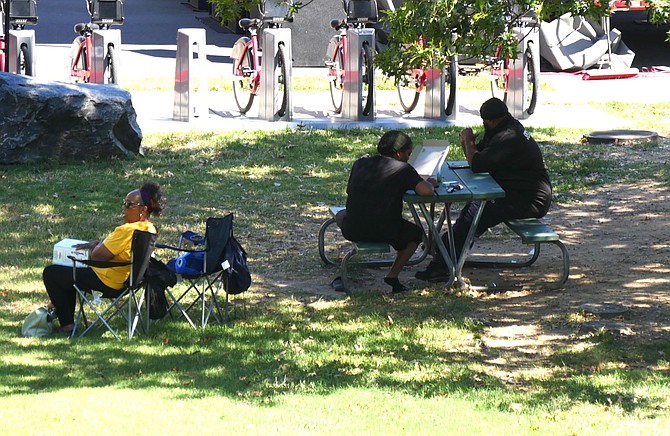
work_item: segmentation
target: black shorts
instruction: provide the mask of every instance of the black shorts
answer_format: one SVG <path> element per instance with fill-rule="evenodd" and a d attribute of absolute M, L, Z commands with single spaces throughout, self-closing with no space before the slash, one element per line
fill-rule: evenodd
<path fill-rule="evenodd" d="M 404 219 L 401 220 L 399 230 L 394 234 L 375 234 L 375 232 L 358 232 L 356 228 L 350 228 L 345 217 L 342 223 L 342 234 L 347 240 L 354 241 L 381 242 L 387 243 L 392 246 L 395 250 L 399 251 L 405 249 L 410 242 L 414 242 L 418 245 L 422 242 L 423 236 L 423 230 L 415 224 Z"/>

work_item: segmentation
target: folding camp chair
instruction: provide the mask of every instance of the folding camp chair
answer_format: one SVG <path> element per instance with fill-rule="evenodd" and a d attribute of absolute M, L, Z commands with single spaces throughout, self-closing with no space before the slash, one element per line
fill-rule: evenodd
<path fill-rule="evenodd" d="M 117 313 L 122 315 L 127 325 L 128 339 L 132 338 L 139 326 L 144 330 L 144 326 L 140 322 L 142 306 L 145 300 L 145 285 L 144 278 L 155 246 L 156 234 L 137 230 L 132 235 L 131 256 L 130 262 L 120 262 L 84 260 L 69 256 L 73 263 L 74 288 L 77 296 L 79 308 L 71 335 L 73 338 L 83 321 L 85 329 L 78 336 L 82 336 L 89 332 L 93 327 L 105 326 L 115 338 L 120 339 L 114 328 L 110 325 L 110 321 Z M 101 297 L 110 302 L 105 306 L 95 298 L 91 298 L 93 290 L 83 287 L 77 283 L 77 263 L 100 268 L 108 268 L 130 265 L 130 275 L 123 287 L 119 296 L 113 297 Z M 85 311 L 87 307 L 93 312 L 96 318 L 89 324 Z M 127 308 L 127 312 L 123 311 Z"/>
<path fill-rule="evenodd" d="M 166 290 L 168 298 L 171 302 L 168 311 L 171 315 L 174 308 L 179 312 L 178 318 L 183 316 L 193 328 L 197 328 L 190 314 L 197 307 L 200 311 L 200 327 L 204 328 L 212 315 L 216 322 L 220 323 L 227 318 L 223 316 L 218 300 L 219 291 L 225 288 L 223 269 L 221 263 L 224 249 L 232 233 L 233 215 L 229 214 L 223 218 L 207 217 L 204 237 L 190 231 L 182 233 L 177 247 L 157 243 L 157 247 L 169 249 L 184 253 L 203 254 L 203 260 L 202 265 L 199 270 L 185 273 L 178 268 L 179 258 L 171 260 L 168 264 L 189 286 L 176 298 L 170 289 Z M 196 245 L 194 249 L 183 248 L 187 240 Z M 194 294 L 194 299 L 187 303 L 183 303 L 187 294 Z M 201 244 L 205 248 L 198 248 Z"/>

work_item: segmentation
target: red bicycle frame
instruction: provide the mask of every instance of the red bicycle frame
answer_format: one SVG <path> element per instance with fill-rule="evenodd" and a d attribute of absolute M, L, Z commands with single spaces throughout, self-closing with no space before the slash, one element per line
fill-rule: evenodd
<path fill-rule="evenodd" d="M 250 41 L 244 46 L 241 57 L 235 60 L 235 75 L 245 77 L 249 75 L 249 81 L 251 93 L 256 95 L 260 86 L 260 78 L 261 74 L 260 67 L 260 63 L 258 53 L 258 40 L 256 30 L 252 29 Z M 248 72 L 243 71 L 242 64 L 250 49 L 252 52 L 252 71 Z"/>
<path fill-rule="evenodd" d="M 87 30 L 83 36 L 83 40 L 78 49 L 76 57 L 72 60 L 71 71 L 71 77 L 78 81 L 82 81 L 85 83 L 89 83 L 91 74 L 92 58 L 93 54 L 92 34 L 90 30 Z M 82 58 L 82 51 L 85 52 Z"/>

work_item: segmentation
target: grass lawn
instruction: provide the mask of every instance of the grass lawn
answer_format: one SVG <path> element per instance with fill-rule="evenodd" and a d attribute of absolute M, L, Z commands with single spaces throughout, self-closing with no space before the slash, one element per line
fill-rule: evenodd
<path fill-rule="evenodd" d="M 430 286 L 395 299 L 361 291 L 347 298 L 330 299 L 273 287 L 273 274 L 290 272 L 298 279 L 331 273 L 320 265 L 315 243 L 318 226 L 328 215 L 327 205 L 344 203 L 346 182 L 352 162 L 365 153 L 373 153 L 380 130 L 339 131 L 232 132 L 146 135 L 145 158 L 0 167 L 0 388 L 0 413 L 4 434 L 31 434 L 74 429 L 87 433 L 198 434 L 431 434 L 666 434 L 670 424 L 670 342 L 647 344 L 607 335 L 593 335 L 588 348 L 579 352 L 557 348 L 552 355 L 511 382 L 482 369 L 478 337 L 486 326 L 468 316 L 476 298 Z M 164 216 L 156 220 L 160 242 L 173 243 L 188 224 L 201 232 L 207 216 L 235 213 L 235 233 L 248 251 L 254 284 L 246 299 L 247 314 L 225 325 L 193 331 L 183 322 L 164 320 L 153 325 L 151 331 L 128 342 L 95 332 L 83 339 L 20 337 L 20 325 L 27 312 L 47 301 L 40 271 L 50 262 L 52 245 L 64 237 L 99 239 L 120 223 L 122 197 L 147 178 L 161 183 L 170 202 Z M 617 159 L 606 146 L 580 144 L 581 132 L 564 129 L 534 129 L 533 134 L 541 145 L 554 182 L 557 202 L 571 202 L 575 194 L 610 182 L 670 181 L 667 163 Z M 418 144 L 425 138 L 446 138 L 457 143 L 458 129 L 447 127 L 408 131 Z M 670 104 L 638 108 L 638 118 L 667 125 Z M 626 153 L 644 154 L 650 145 L 627 148 Z M 449 158 L 463 158 L 455 148 Z"/>

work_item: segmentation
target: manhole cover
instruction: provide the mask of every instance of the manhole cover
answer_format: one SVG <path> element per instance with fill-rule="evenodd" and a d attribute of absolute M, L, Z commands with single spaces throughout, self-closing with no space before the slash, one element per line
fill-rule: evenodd
<path fill-rule="evenodd" d="M 591 144 L 603 144 L 603 143 L 624 145 L 645 142 L 650 142 L 656 144 L 658 141 L 658 135 L 656 132 L 643 130 L 609 130 L 607 131 L 595 131 L 584 135 L 584 138 Z"/>
<path fill-rule="evenodd" d="M 619 304 L 597 303 L 588 303 L 580 305 L 580 308 L 584 314 L 585 313 L 595 315 L 603 318 L 626 317 L 630 314 L 631 310 L 627 307 Z"/>
<path fill-rule="evenodd" d="M 581 324 L 580 328 L 580 332 L 586 333 L 589 332 L 609 332 L 622 335 L 634 335 L 633 331 L 627 326 L 623 324 L 609 321 L 589 321 Z"/>

